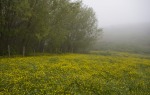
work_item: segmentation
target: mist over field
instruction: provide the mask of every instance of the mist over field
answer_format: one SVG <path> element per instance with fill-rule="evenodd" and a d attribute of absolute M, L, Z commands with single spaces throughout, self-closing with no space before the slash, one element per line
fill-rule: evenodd
<path fill-rule="evenodd" d="M 134 25 L 127 25 L 111 26 L 103 29 L 104 34 L 103 37 L 104 42 L 105 41 L 112 42 L 121 42 L 119 43 L 124 42 L 133 43 L 131 42 L 139 43 L 140 41 L 144 42 L 148 40 L 150 32 L 150 24 L 136 24 Z"/>
<path fill-rule="evenodd" d="M 103 30 L 102 36 L 99 38 L 98 39 L 98 40 L 94 48 L 98 50 L 111 50 L 128 51 L 136 52 L 139 53 L 137 52 L 146 53 L 150 53 L 150 24 L 148 23 L 144 24 L 139 24 L 123 25 L 113 26 L 105 27 Z"/>
<path fill-rule="evenodd" d="M 150 10 L 149 12 L 150 6 L 150 1 L 148 0 L 104 0 L 96 0 L 95 2 L 88 0 L 83 0 L 83 3 L 88 6 L 92 7 L 95 11 L 98 19 L 99 21 L 99 25 L 103 30 L 102 34 L 98 39 L 98 41 L 94 47 L 95 50 L 111 50 L 124 51 L 128 51 L 142 53 L 150 53 Z"/>

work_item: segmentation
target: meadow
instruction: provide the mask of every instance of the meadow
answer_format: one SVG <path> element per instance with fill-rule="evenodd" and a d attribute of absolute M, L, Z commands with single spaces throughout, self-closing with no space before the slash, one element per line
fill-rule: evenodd
<path fill-rule="evenodd" d="M 0 57 L 0 95 L 150 95 L 150 56 L 148 55 L 130 54 L 132 53 L 100 51 L 96 52 L 94 51 L 88 54 L 59 54 L 38 56 L 20 57 L 16 57 L 8 58 Z"/>

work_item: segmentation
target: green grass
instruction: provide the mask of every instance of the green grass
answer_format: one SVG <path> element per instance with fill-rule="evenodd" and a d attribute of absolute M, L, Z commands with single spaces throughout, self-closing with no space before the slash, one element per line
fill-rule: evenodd
<path fill-rule="evenodd" d="M 4 58 L 0 58 L 0 95 L 150 95 L 150 57 L 148 56 L 132 54 L 119 52 L 94 52 L 94 51 L 89 54 L 72 54 L 50 55 L 43 56 L 27 57 Z"/>

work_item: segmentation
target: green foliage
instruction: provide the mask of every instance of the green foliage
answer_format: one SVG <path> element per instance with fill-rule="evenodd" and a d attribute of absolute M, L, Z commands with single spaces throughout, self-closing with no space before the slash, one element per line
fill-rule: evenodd
<path fill-rule="evenodd" d="M 94 13 L 92 9 L 87 7 L 83 6 L 81 1 L 75 1 L 73 2 L 69 0 L 1 0 L 0 3 L 0 36 L 0 55 L 5 55 L 7 54 L 7 50 L 8 44 L 10 47 L 15 53 L 20 54 L 23 52 L 27 53 L 33 53 L 33 51 L 38 52 L 69 52 L 73 51 L 76 52 L 85 50 L 94 40 L 96 37 L 97 32 L 98 34 L 99 29 L 97 25 L 97 21 Z M 25 47 L 25 50 L 23 51 L 23 47 Z M 12 54 L 13 54 L 12 50 L 11 53 Z"/>
<path fill-rule="evenodd" d="M 79 95 L 77 94 L 84 95 L 149 95 L 150 75 L 150 57 L 141 55 L 132 54 L 121 52 L 106 52 L 102 51 L 98 52 L 94 51 L 89 54 L 70 54 L 54 55 L 50 55 L 31 57 L 27 57 L 21 58 L 23 57 L 7 58 L 0 58 L 0 71 L 1 69 L 0 76 L 0 94 L 4 94 L 9 95 L 16 94 L 20 95 L 25 94 L 37 94 L 44 95 L 42 94 L 63 95 L 67 95 L 65 94 L 72 95 Z"/>

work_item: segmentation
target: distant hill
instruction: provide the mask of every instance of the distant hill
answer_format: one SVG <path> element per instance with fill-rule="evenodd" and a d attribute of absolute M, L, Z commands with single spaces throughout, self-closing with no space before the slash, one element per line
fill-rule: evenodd
<path fill-rule="evenodd" d="M 141 42 L 145 41 L 150 38 L 150 23 L 148 24 L 144 24 L 128 25 L 121 26 L 121 25 L 116 26 L 112 26 L 104 28 L 103 35 L 103 40 L 109 42 L 125 42 L 129 43 L 132 42 L 143 41 Z"/>
<path fill-rule="evenodd" d="M 112 49 L 115 50 L 128 51 L 145 52 L 149 52 L 150 54 L 150 23 L 147 23 L 143 24 L 138 24 L 122 25 L 106 27 L 103 30 L 103 35 L 101 40 L 100 38 L 97 44 L 96 43 L 95 49 L 101 49 L 108 50 Z"/>

